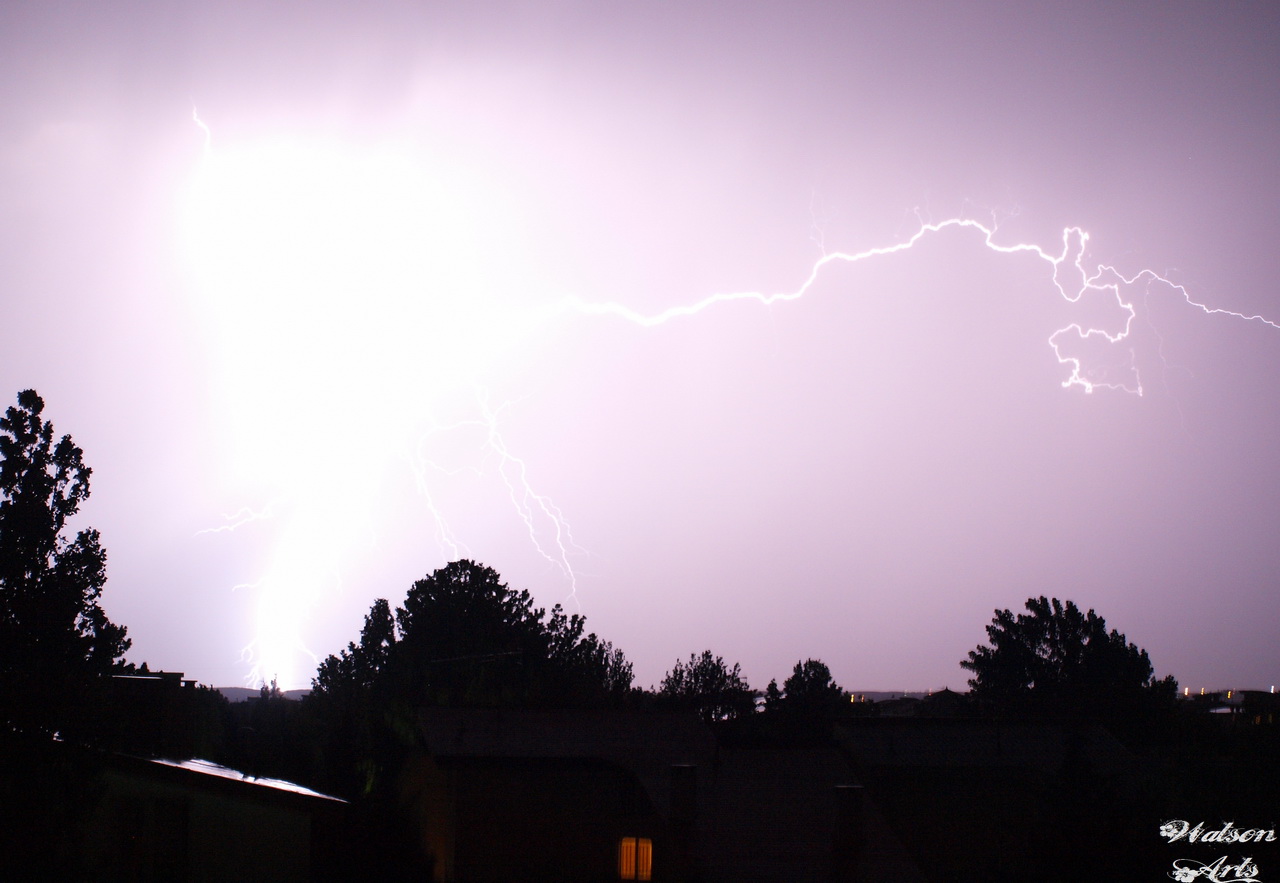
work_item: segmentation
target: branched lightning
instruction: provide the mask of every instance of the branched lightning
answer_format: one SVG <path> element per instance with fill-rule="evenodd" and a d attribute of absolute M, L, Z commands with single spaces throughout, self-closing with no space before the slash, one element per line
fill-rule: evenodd
<path fill-rule="evenodd" d="M 549 497 L 535 492 L 528 479 L 526 463 L 509 451 L 498 427 L 498 415 L 506 404 L 495 410 L 489 406 L 487 395 L 481 392 L 479 396 L 485 423 L 488 429 L 487 446 L 499 459 L 498 471 L 507 487 L 511 501 L 526 526 L 532 543 L 539 554 L 549 562 L 557 566 L 570 583 L 569 597 L 578 607 L 576 574 L 570 562 L 569 548 L 585 551 L 574 541 L 570 527 L 561 510 Z M 538 511 L 552 524 L 554 545 L 549 552 L 539 540 L 535 519 Z"/>
<path fill-rule="evenodd" d="M 571 528 L 561 509 L 549 496 L 537 492 L 530 481 L 526 462 L 511 452 L 501 432 L 499 415 L 512 404 L 507 401 L 496 407 L 490 405 L 487 391 L 476 389 L 476 399 L 481 418 L 433 426 L 421 434 L 410 461 L 419 492 L 425 501 L 435 525 L 437 540 L 448 557 L 471 556 L 470 550 L 456 535 L 434 501 L 429 472 L 453 476 L 468 472 L 483 477 L 484 471 L 474 463 L 448 469 L 427 454 L 430 439 L 445 433 L 470 429 L 483 434 L 482 451 L 497 459 L 496 472 L 506 489 L 514 510 L 526 528 L 532 546 L 539 555 L 557 568 L 570 584 L 568 599 L 577 604 L 577 576 L 571 561 L 571 552 L 586 553 L 574 540 Z M 541 540 L 539 522 L 544 520 L 549 523 L 552 536 L 548 541 Z"/>
<path fill-rule="evenodd" d="M 268 670 L 269 666 L 264 661 L 264 638 L 260 632 L 258 637 L 243 647 L 239 655 L 239 661 L 248 668 L 243 683 L 248 687 L 257 687 L 278 681 L 279 672 Z M 320 658 L 296 637 L 286 644 L 286 648 L 296 653 L 300 653 L 310 658 L 313 664 L 319 666 Z M 270 651 L 278 656 L 281 648 L 277 646 Z M 286 682 L 284 689 L 291 689 Z"/>
<path fill-rule="evenodd" d="M 1280 330 L 1280 323 L 1259 314 L 1251 314 L 1220 308 L 1211 307 L 1195 300 L 1184 286 L 1173 282 L 1164 276 L 1146 268 L 1130 277 L 1124 276 L 1110 266 L 1099 265 L 1098 274 L 1109 273 L 1114 274 L 1124 285 L 1132 285 L 1142 280 L 1160 283 L 1168 286 L 1179 294 L 1186 304 L 1195 308 L 1207 315 L 1221 315 L 1251 322 L 1258 322 Z"/>
<path fill-rule="evenodd" d="M 249 523 L 271 519 L 273 515 L 273 504 L 269 503 L 259 511 L 246 506 L 233 513 L 223 516 L 224 523 L 216 527 L 206 528 L 196 531 L 195 536 L 218 533 L 227 533 L 232 532 Z"/>
<path fill-rule="evenodd" d="M 1074 304 L 1090 291 L 1112 298 L 1125 316 L 1122 329 L 1114 331 L 1072 323 L 1053 332 L 1047 341 L 1058 362 L 1070 370 L 1063 387 L 1079 386 L 1088 394 L 1101 387 L 1142 395 L 1140 378 L 1133 386 L 1091 380 L 1083 375 L 1080 359 L 1062 353 L 1061 338 L 1073 335 L 1078 339 L 1102 338 L 1115 345 L 1129 337 L 1136 312 L 1133 305 L 1121 295 L 1121 286 L 1130 286 L 1142 281 L 1166 285 L 1187 303 L 1209 315 L 1218 314 L 1248 321 L 1256 321 L 1280 329 L 1280 324 L 1261 315 L 1251 315 L 1221 308 L 1213 308 L 1194 300 L 1185 287 L 1148 268 L 1127 277 L 1108 265 L 1099 265 L 1091 273 L 1083 265 L 1089 234 L 1078 226 L 1063 229 L 1061 251 L 1055 254 L 1034 243 L 1001 244 L 995 240 L 997 228 L 969 218 L 957 217 L 938 222 L 921 222 L 915 233 L 905 240 L 856 252 L 825 252 L 815 262 L 801 285 L 793 290 L 773 293 L 745 291 L 712 294 L 695 302 L 672 306 L 655 313 L 642 313 L 617 302 L 592 302 L 569 296 L 548 309 L 557 312 L 572 311 L 587 315 L 613 316 L 643 327 L 654 327 L 676 319 L 693 316 L 719 304 L 740 301 L 754 301 L 766 306 L 800 299 L 810 292 L 826 268 L 834 264 L 854 264 L 907 251 L 926 237 L 952 227 L 978 231 L 986 248 L 1001 254 L 1032 254 L 1051 266 L 1051 284 L 1066 301 Z M 1062 278 L 1067 269 L 1075 269 L 1079 281 L 1069 283 Z"/>
<path fill-rule="evenodd" d="M 768 307 L 805 298 L 835 265 L 854 265 L 907 252 L 923 240 L 953 228 L 976 237 L 992 253 L 1035 257 L 1047 268 L 1048 281 L 1065 302 L 1075 304 L 1086 296 L 1101 298 L 1120 311 L 1111 329 L 1073 322 L 1051 332 L 1046 343 L 1066 373 L 1063 388 L 1108 389 L 1143 395 L 1136 357 L 1130 348 L 1126 383 L 1098 378 L 1067 350 L 1070 344 L 1094 340 L 1118 347 L 1130 337 L 1137 312 L 1125 292 L 1134 285 L 1163 286 L 1206 315 L 1220 315 L 1280 328 L 1269 318 L 1213 307 L 1195 300 L 1184 286 L 1148 268 L 1127 276 L 1109 265 L 1085 266 L 1089 235 L 1081 226 L 1063 229 L 1060 248 L 998 241 L 998 225 L 958 216 L 933 223 L 916 214 L 918 228 L 904 239 L 860 251 L 828 251 L 820 230 L 814 237 L 820 253 L 796 288 L 780 292 L 726 291 L 649 313 L 621 303 L 576 296 L 545 300 L 537 309 L 486 314 L 467 313 L 466 299 L 454 291 L 470 279 L 469 271 L 435 280 L 436 312 L 392 314 L 413 329 L 433 319 L 444 332 L 424 346 L 438 362 L 408 370 L 386 354 L 398 350 L 382 341 L 383 328 L 359 325 L 387 303 L 372 303 L 369 310 L 349 309 L 354 291 L 343 264 L 325 272 L 326 244 L 347 244 L 362 269 L 350 274 L 372 290 L 385 285 L 397 308 L 426 300 L 418 263 L 409 262 L 398 276 L 400 251 L 384 252 L 381 223 L 388 223 L 401 250 L 413 251 L 417 202 L 393 203 L 390 222 L 382 219 L 382 205 L 363 202 L 365 193 L 400 194 L 400 182 L 353 173 L 330 158 L 302 166 L 302 181 L 274 187 L 282 166 L 235 165 L 216 170 L 210 129 L 193 109 L 191 117 L 204 134 L 203 161 L 213 171 L 196 198 L 195 239 L 215 239 L 199 257 L 224 274 L 209 284 L 216 299 L 233 292 L 225 307 L 236 359 L 257 355 L 234 375 L 262 397 L 246 403 L 244 425 L 256 428 L 275 419 L 279 400 L 288 400 L 288 387 L 272 388 L 280 379 L 319 370 L 332 383 L 350 382 L 349 371 L 334 369 L 333 343 L 347 343 L 351 329 L 328 316 L 339 316 L 382 348 L 340 364 L 378 367 L 329 397 L 336 402 L 374 390 L 368 409 L 385 415 L 420 401 L 416 388 L 421 371 L 434 369 L 454 384 L 470 384 L 477 391 L 462 420 L 432 423 L 424 430 L 418 413 L 395 427 L 390 453 L 407 460 L 442 553 L 449 559 L 472 555 L 438 503 L 438 479 L 468 473 L 499 478 L 534 550 L 562 574 L 577 605 L 576 555 L 583 553 L 560 506 L 532 486 L 530 466 L 509 446 L 500 426 L 507 403 L 495 406 L 478 386 L 479 367 L 514 341 L 538 335 L 546 322 L 567 314 L 610 318 L 652 329 L 740 300 Z M 260 598 L 256 636 L 241 652 L 251 683 L 288 671 L 288 658 L 298 653 L 317 659 L 300 638 L 296 622 L 320 584 L 339 577 L 340 550 L 350 547 L 350 519 L 373 510 L 375 486 L 363 469 L 374 454 L 362 449 L 356 467 L 341 473 L 328 471 L 351 452 L 341 443 L 293 445 L 294 438 L 315 439 L 312 412 L 299 404 L 289 415 L 304 421 L 301 433 L 285 418 L 276 419 L 289 457 L 261 468 L 289 472 L 289 516 L 277 515 L 271 503 L 259 510 L 245 507 L 198 534 L 229 533 L 256 521 L 278 517 L 286 526 L 269 573 L 251 584 Z M 253 209 L 240 206 L 260 189 L 284 205 L 306 202 L 309 214 L 270 215 L 260 232 L 269 237 L 289 233 L 270 249 L 242 231 L 246 219 L 260 224 Z M 314 289 L 272 314 L 262 302 L 286 285 L 319 287 L 328 299 L 316 306 Z M 364 227 L 310 225 L 311 215 L 331 210 L 365 219 Z M 462 466 L 442 465 L 438 453 L 458 438 L 473 443 Z M 264 357 L 254 346 L 272 348 L 286 336 L 298 350 L 284 350 L 277 361 Z M 340 474 L 347 482 L 341 502 L 319 484 Z M 315 175 L 337 188 L 308 203 Z M 421 228 L 432 236 L 451 226 L 438 223 Z M 362 274 L 367 264 L 380 267 L 372 282 Z M 438 257 L 457 244 L 447 240 L 432 253 Z M 392 374 L 400 385 L 379 389 Z M 321 396 L 319 411 L 331 403 Z M 277 451 L 264 441 L 261 450 Z"/>
<path fill-rule="evenodd" d="M 455 560 L 460 557 L 472 557 L 471 551 L 463 541 L 458 538 L 441 510 L 436 504 L 429 474 L 433 472 L 450 476 L 455 476 L 467 472 L 479 474 L 478 468 L 471 464 L 449 469 L 430 456 L 427 450 L 429 443 L 434 437 L 469 426 L 478 425 L 476 421 L 460 421 L 446 425 L 434 425 L 421 433 L 413 450 L 406 459 L 414 475 L 417 489 L 427 507 L 435 527 L 436 539 L 442 552 L 448 560 Z"/>
<path fill-rule="evenodd" d="M 235 585 L 232 589 L 249 588 L 257 590 L 258 610 L 255 637 L 240 650 L 240 662 L 248 667 L 244 681 L 246 686 L 254 687 L 280 680 L 286 690 L 294 684 L 293 658 L 300 654 L 310 659 L 313 666 L 319 664 L 319 656 L 305 643 L 298 630 L 299 618 L 296 608 L 297 592 L 282 591 L 279 584 L 289 579 L 289 575 L 264 578 L 255 582 Z M 329 573 L 336 589 L 341 587 L 341 575 L 334 569 Z M 317 591 L 317 586 L 307 586 L 312 591 Z"/>

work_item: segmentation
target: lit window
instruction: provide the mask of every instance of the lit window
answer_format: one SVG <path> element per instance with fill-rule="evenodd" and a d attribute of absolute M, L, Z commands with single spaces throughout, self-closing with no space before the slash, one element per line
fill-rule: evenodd
<path fill-rule="evenodd" d="M 650 881 L 652 877 L 652 841 L 648 838 L 623 837 L 620 842 L 619 849 L 619 878 L 624 880 Z"/>

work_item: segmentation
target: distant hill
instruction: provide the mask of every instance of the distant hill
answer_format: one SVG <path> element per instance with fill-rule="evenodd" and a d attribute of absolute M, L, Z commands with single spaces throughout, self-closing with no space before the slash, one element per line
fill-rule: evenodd
<path fill-rule="evenodd" d="M 865 696 L 868 702 L 877 702 L 892 699 L 909 698 L 922 699 L 930 695 L 928 692 L 894 691 L 856 691 L 849 691 L 860 698 Z"/>
<path fill-rule="evenodd" d="M 241 702 L 252 698 L 256 698 L 261 694 L 259 689 L 243 687 L 219 687 L 214 688 L 232 702 Z M 293 690 L 282 691 L 285 698 L 292 700 L 300 700 L 309 693 L 310 689 L 295 689 Z"/>
<path fill-rule="evenodd" d="M 909 698 L 922 699 L 931 694 L 927 692 L 897 691 L 851 691 L 859 697 L 865 696 L 867 701 L 876 702 L 891 699 Z M 258 697 L 260 693 L 260 689 L 243 687 L 219 687 L 214 688 L 232 702 L 239 702 Z M 299 700 L 310 693 L 310 689 L 295 689 L 282 692 L 286 699 Z"/>

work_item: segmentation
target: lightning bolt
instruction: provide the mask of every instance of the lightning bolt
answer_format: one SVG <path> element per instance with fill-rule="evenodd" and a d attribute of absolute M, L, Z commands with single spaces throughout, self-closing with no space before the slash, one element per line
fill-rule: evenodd
<path fill-rule="evenodd" d="M 224 523 L 216 527 L 205 528 L 197 531 L 194 535 L 198 536 L 219 533 L 232 533 L 247 524 L 273 518 L 273 503 L 268 503 L 264 508 L 255 510 L 247 506 L 243 507 L 235 512 L 223 516 Z"/>
<path fill-rule="evenodd" d="M 1002 241 L 996 220 L 986 223 L 964 215 L 931 222 L 917 212 L 914 232 L 889 243 L 858 251 L 827 251 L 820 230 L 813 237 L 821 253 L 795 288 L 783 291 L 730 291 L 646 313 L 623 303 L 575 296 L 544 300 L 537 308 L 475 317 L 453 303 L 439 315 L 449 332 L 434 341 L 452 381 L 472 370 L 468 346 L 489 351 L 538 334 L 549 324 L 569 314 L 618 320 L 647 330 L 727 308 L 737 302 L 772 308 L 811 296 L 820 280 L 837 266 L 887 260 L 949 230 L 972 237 L 987 250 L 1004 256 L 1026 256 L 1044 268 L 1048 286 L 1066 303 L 1075 304 L 1087 297 L 1113 305 L 1118 312 L 1112 328 L 1073 322 L 1052 331 L 1045 343 L 1064 372 L 1061 387 L 1091 393 L 1104 389 L 1142 396 L 1145 389 L 1131 348 L 1123 381 L 1099 376 L 1069 351 L 1072 345 L 1090 340 L 1121 348 L 1132 334 L 1137 309 L 1125 294 L 1135 286 L 1162 287 L 1206 315 L 1218 315 L 1280 328 L 1269 318 L 1206 305 L 1168 276 L 1146 268 L 1127 276 L 1109 264 L 1085 265 L 1090 236 L 1082 227 L 1064 227 L 1060 242 L 1049 249 L 1033 243 Z M 578 578 L 573 561 L 586 551 L 576 543 L 567 516 L 551 497 L 535 488 L 532 468 L 503 437 L 503 414 L 513 403 L 493 404 L 472 377 L 474 400 L 461 420 L 400 426 L 400 446 L 391 446 L 407 462 L 430 519 L 436 542 L 445 558 L 472 557 L 469 548 L 452 528 L 438 499 L 438 480 L 467 473 L 500 481 L 534 551 L 559 572 L 569 585 L 568 597 L 577 604 Z M 340 507 L 309 485 L 300 485 L 299 499 L 288 497 L 295 529 L 269 574 L 253 584 L 260 598 L 256 638 L 241 653 L 253 681 L 288 671 L 287 657 L 299 653 L 316 658 L 300 639 L 296 623 L 324 576 L 336 545 L 348 539 L 330 523 L 372 505 L 370 485 L 355 488 L 366 496 Z M 211 202 L 197 227 L 204 234 L 222 235 L 243 220 L 235 195 L 223 197 L 232 178 L 214 176 L 200 193 Z M 267 288 L 290 276 L 292 263 L 233 268 L 228 285 L 248 278 Z M 246 506 L 200 534 L 227 532 L 276 515 L 270 504 L 257 511 Z M 298 220 L 299 228 L 282 246 L 290 261 L 309 262 L 313 251 L 288 252 L 307 239 L 306 217 L 286 214 L 278 227 Z M 334 191 L 343 210 L 369 211 L 359 195 L 369 189 L 366 179 L 355 176 L 349 190 Z M 257 245 L 225 234 L 208 252 L 215 261 Z M 440 456 L 446 444 L 468 442 L 473 461 L 447 467 Z M 213 166 L 212 133 L 193 108 L 192 119 L 204 135 L 203 164 Z M 271 179 L 264 177 L 261 185 L 287 202 L 300 191 L 270 189 Z M 396 203 L 397 224 L 410 224 L 413 216 Z M 400 407 L 409 398 L 389 395 L 375 401 Z M 408 311 L 401 321 L 409 325 L 422 321 L 422 315 Z M 349 299 L 351 295 L 339 286 L 325 294 Z M 336 231 L 320 226 L 321 240 L 330 241 Z M 397 293 L 402 282 L 392 274 L 385 277 Z M 267 314 L 290 333 L 298 327 Z M 322 457 L 307 464 L 317 471 L 327 466 Z M 324 285 L 324 277 L 313 273 L 306 280 Z M 403 289 L 418 297 L 421 283 Z M 272 251 L 253 259 L 277 260 Z M 485 333 L 480 339 L 466 337 L 479 329 Z M 329 568 L 336 585 L 340 571 Z M 233 194 L 255 192 L 252 185 Z M 309 477 L 306 466 L 292 467 Z M 387 183 L 375 178 L 375 190 Z M 385 187 L 390 194 L 403 188 Z"/>
<path fill-rule="evenodd" d="M 260 630 L 257 637 L 242 649 L 239 656 L 240 662 L 248 668 L 243 681 L 246 687 L 256 688 L 279 680 L 279 673 L 270 663 L 280 661 L 282 651 L 286 651 L 301 654 L 311 659 L 313 665 L 318 666 L 321 659 L 295 634 L 289 634 L 281 641 L 278 636 Z M 287 685 L 282 689 L 291 689 Z"/>
<path fill-rule="evenodd" d="M 456 469 L 445 469 L 425 453 L 426 441 L 433 435 L 447 428 L 455 427 L 435 428 L 423 434 L 413 452 L 405 458 L 413 472 L 417 489 L 425 503 L 435 528 L 436 541 L 443 555 L 449 560 L 456 560 L 462 557 L 474 557 L 469 549 L 455 534 L 440 508 L 436 505 L 429 473 L 433 471 L 455 476 L 464 471 L 476 471 L 471 467 L 463 467 Z"/>
<path fill-rule="evenodd" d="M 642 313 L 617 302 L 592 302 L 570 296 L 547 308 L 550 313 L 574 312 L 591 316 L 610 316 L 647 328 L 694 316 L 722 304 L 748 300 L 767 306 L 801 299 L 809 293 L 826 269 L 835 264 L 856 264 L 905 252 L 926 238 L 953 227 L 977 232 L 985 248 L 1004 255 L 1030 254 L 1049 264 L 1051 284 L 1065 301 L 1075 304 L 1090 291 L 1112 299 L 1125 317 L 1122 328 L 1117 331 L 1071 323 L 1051 333 L 1047 342 L 1058 363 L 1068 368 L 1068 377 L 1061 383 L 1064 388 L 1079 386 L 1088 394 L 1101 387 L 1140 395 L 1144 392 L 1139 378 L 1133 385 L 1096 381 L 1084 376 L 1080 359 L 1063 354 L 1061 340 L 1073 336 L 1080 341 L 1098 337 L 1115 346 L 1129 337 L 1137 310 L 1121 293 L 1121 286 L 1133 286 L 1141 281 L 1165 285 L 1191 306 L 1209 315 L 1220 315 L 1262 323 L 1280 330 L 1280 324 L 1261 315 L 1252 315 L 1221 308 L 1214 308 L 1194 300 L 1185 287 L 1148 268 L 1126 277 L 1109 265 L 1099 265 L 1092 271 L 1086 270 L 1083 262 L 1090 235 L 1078 226 L 1063 228 L 1061 249 L 1055 253 L 1033 243 L 1002 244 L 996 241 L 997 227 L 970 218 L 956 217 L 938 222 L 920 221 L 920 226 L 912 236 L 895 243 L 854 252 L 825 252 L 813 265 L 801 285 L 793 290 L 774 293 L 744 291 L 713 294 L 692 303 L 675 305 L 655 313 Z M 1072 269 L 1078 277 L 1073 283 L 1063 278 Z"/>
<path fill-rule="evenodd" d="M 207 160 L 211 153 L 212 134 L 208 126 L 200 119 L 197 109 L 193 106 L 192 113 L 192 118 L 196 126 L 200 128 L 204 134 L 203 155 Z"/>
<path fill-rule="evenodd" d="M 491 406 L 486 390 L 476 388 L 475 393 L 480 418 L 433 426 L 420 435 L 410 462 L 420 494 L 426 502 L 435 526 L 436 539 L 447 557 L 471 556 L 470 550 L 456 535 L 434 500 L 432 486 L 428 476 L 433 472 L 453 476 L 470 473 L 483 477 L 487 472 L 475 463 L 447 469 L 429 454 L 430 440 L 443 434 L 466 430 L 482 433 L 481 451 L 497 461 L 495 472 L 505 487 L 512 506 L 526 529 L 532 546 L 541 557 L 556 568 L 570 584 L 568 599 L 580 609 L 577 593 L 577 575 L 571 560 L 572 554 L 586 552 L 573 538 L 571 527 L 563 512 L 553 499 L 536 491 L 530 480 L 528 464 L 510 450 L 501 431 L 500 414 L 514 403 L 507 401 L 496 407 Z M 539 539 L 545 529 L 542 524 L 548 524 L 551 535 L 548 540 Z"/>
<path fill-rule="evenodd" d="M 539 554 L 546 560 L 559 568 L 570 584 L 569 598 L 580 609 L 577 597 L 577 578 L 570 561 L 570 548 L 585 552 L 573 539 L 570 526 L 559 507 L 548 497 L 535 492 L 528 479 L 528 467 L 524 461 L 510 452 L 499 430 L 497 416 L 509 403 L 496 410 L 490 408 L 486 394 L 479 393 L 485 424 L 488 429 L 487 446 L 499 459 L 498 471 L 508 490 L 511 501 L 526 526 L 532 543 Z M 539 514 L 551 523 L 553 534 L 552 550 L 548 550 L 538 539 L 539 532 L 535 522 Z"/>

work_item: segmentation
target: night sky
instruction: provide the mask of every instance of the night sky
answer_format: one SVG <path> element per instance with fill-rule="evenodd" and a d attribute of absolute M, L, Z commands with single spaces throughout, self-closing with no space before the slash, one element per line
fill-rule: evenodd
<path fill-rule="evenodd" d="M 1280 15 L 1270 3 L 1177 1 L 1133 4 L 577 3 L 6 4 L 0 8 L 0 394 L 37 388 L 58 433 L 71 433 L 95 471 L 79 526 L 97 526 L 110 556 L 105 608 L 134 638 L 129 658 L 222 686 L 276 676 L 283 687 L 308 684 L 316 661 L 353 640 L 374 597 L 400 602 L 411 582 L 458 556 L 483 561 L 548 607 L 562 602 L 633 659 L 639 685 L 655 684 L 677 659 L 708 648 L 734 662 L 758 689 L 805 657 L 823 658 L 844 687 L 863 690 L 964 688 L 960 659 L 984 639 L 993 611 L 1044 593 L 1094 608 L 1185 687 L 1266 689 L 1280 681 L 1280 388 L 1280 224 Z"/>

